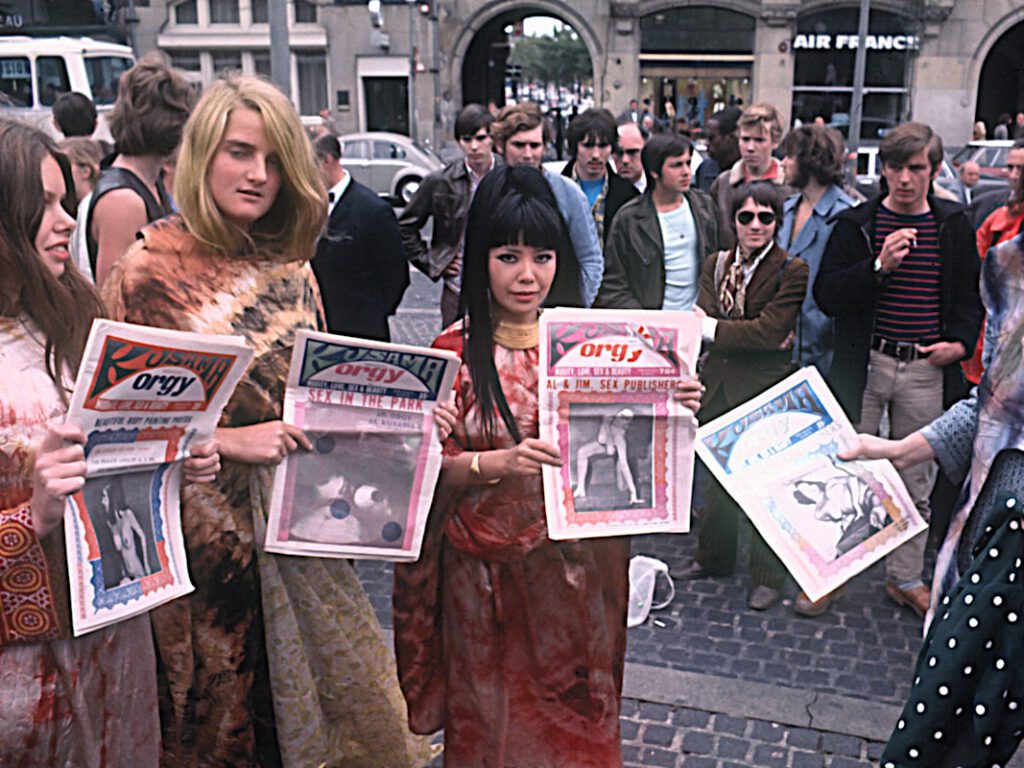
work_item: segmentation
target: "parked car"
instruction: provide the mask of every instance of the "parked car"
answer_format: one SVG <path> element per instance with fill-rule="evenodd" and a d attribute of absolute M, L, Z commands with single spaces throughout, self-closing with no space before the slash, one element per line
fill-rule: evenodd
<path fill-rule="evenodd" d="M 52 106 L 60 94 L 71 91 L 81 93 L 91 98 L 96 105 L 100 118 L 95 138 L 111 140 L 104 117 L 115 102 L 120 75 L 134 64 L 132 50 L 126 46 L 85 38 L 60 37 L 48 38 L 35 38 L 24 36 L 0 36 L 0 115 L 26 120 L 56 136 L 57 132 L 52 123 Z"/>
<path fill-rule="evenodd" d="M 1012 140 L 979 140 L 970 142 L 954 154 L 951 161 L 954 168 L 958 169 L 963 162 L 974 161 L 980 166 L 983 177 L 1008 178 L 1008 154 L 1014 143 Z"/>
<path fill-rule="evenodd" d="M 847 176 L 858 191 L 869 199 L 880 192 L 881 166 L 877 145 L 861 146 L 856 154 L 850 152 L 847 157 Z M 959 179 L 958 173 L 948 159 L 943 157 L 935 184 L 955 194 L 955 188 Z M 974 189 L 974 197 L 990 191 L 1004 189 L 1007 185 L 1006 179 L 983 176 Z"/>
<path fill-rule="evenodd" d="M 342 150 L 342 164 L 354 179 L 368 187 L 378 194 L 402 205 L 409 202 L 427 175 L 442 168 L 444 164 L 436 154 L 403 135 L 385 132 L 366 132 L 339 136 Z"/>

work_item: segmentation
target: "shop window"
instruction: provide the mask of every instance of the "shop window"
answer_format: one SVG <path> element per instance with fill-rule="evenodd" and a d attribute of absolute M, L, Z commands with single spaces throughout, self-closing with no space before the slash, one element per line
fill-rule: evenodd
<path fill-rule="evenodd" d="M 297 54 L 296 59 L 299 90 L 299 101 L 300 115 L 318 115 L 320 111 L 328 107 L 328 95 L 326 71 L 326 59 L 323 53 L 316 54 Z"/>
<path fill-rule="evenodd" d="M 239 0 L 210 0 L 210 22 L 216 24 L 236 24 L 240 21 L 239 4 Z"/>
<path fill-rule="evenodd" d="M 755 21 L 754 17 L 735 11 L 705 6 L 689 8 L 673 8 L 643 16 L 640 21 L 642 53 L 671 53 L 682 52 L 690 55 L 698 53 L 752 53 L 754 47 Z"/>
<path fill-rule="evenodd" d="M 0 106 L 13 107 L 31 107 L 33 103 L 30 63 L 28 57 L 5 57 L 0 59 Z"/>
<path fill-rule="evenodd" d="M 252 19 L 252 23 L 269 23 L 269 17 L 268 0 L 252 0 L 251 7 Z"/>
<path fill-rule="evenodd" d="M 52 106 L 58 97 L 63 93 L 70 91 L 70 85 L 64 58 L 59 56 L 46 56 L 36 58 L 36 84 L 39 101 L 42 106 Z"/>
<path fill-rule="evenodd" d="M 180 3 L 174 7 L 174 13 L 175 23 L 181 25 L 198 23 L 198 4 L 197 0 L 185 0 L 185 2 Z"/>
<path fill-rule="evenodd" d="M 857 44 L 858 8 L 848 7 L 802 15 L 798 21 L 797 32 L 792 45 L 795 59 L 792 114 L 796 120 L 807 123 L 819 117 L 848 137 Z M 867 51 L 861 138 L 877 142 L 890 129 L 904 120 L 909 103 L 907 84 L 913 59 L 919 46 L 916 23 L 910 18 L 879 10 L 873 10 L 870 17 Z"/>

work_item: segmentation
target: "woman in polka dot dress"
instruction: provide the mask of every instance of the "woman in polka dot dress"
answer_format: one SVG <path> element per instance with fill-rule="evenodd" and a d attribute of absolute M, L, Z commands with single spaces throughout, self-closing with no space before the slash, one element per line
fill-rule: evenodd
<path fill-rule="evenodd" d="M 965 480 L 958 508 L 937 559 L 928 631 L 920 654 L 910 695 L 880 763 L 885 768 L 962 766 L 966 768 L 1006 766 L 1024 732 L 1024 579 L 1021 568 L 1024 545 L 1024 373 L 1021 363 L 1024 340 L 1024 253 L 1021 236 L 990 250 L 982 270 L 982 296 L 988 312 L 985 339 L 985 375 L 969 399 L 962 401 L 929 426 L 900 441 L 889 441 L 861 434 L 859 444 L 841 458 L 890 458 L 898 467 L 935 459 L 950 478 L 957 482 Z"/>

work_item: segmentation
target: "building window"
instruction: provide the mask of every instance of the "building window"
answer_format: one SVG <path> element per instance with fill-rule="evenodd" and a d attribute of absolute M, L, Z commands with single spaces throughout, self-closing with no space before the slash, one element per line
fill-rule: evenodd
<path fill-rule="evenodd" d="M 320 111 L 328 107 L 328 94 L 326 72 L 326 59 L 323 53 L 315 54 L 296 54 L 297 72 L 299 87 L 299 99 L 300 115 L 318 115 Z"/>
<path fill-rule="evenodd" d="M 819 117 L 848 138 L 853 89 L 854 67 L 857 46 L 858 8 L 848 7 L 807 14 L 800 17 L 793 42 L 794 60 L 793 117 L 803 122 L 811 122 Z M 861 134 L 865 140 L 879 140 L 892 127 L 905 120 L 909 106 L 907 82 L 914 57 L 919 46 L 919 40 L 914 19 L 881 10 L 872 10 L 866 47 L 867 51 Z"/>
<path fill-rule="evenodd" d="M 239 0 L 210 0 L 210 22 L 216 24 L 236 24 L 240 22 L 239 4 Z"/>
<path fill-rule="evenodd" d="M 198 24 L 198 4 L 197 0 L 185 0 L 185 2 L 180 3 L 174 7 L 174 13 L 175 23 L 180 25 L 189 24 Z"/>
<path fill-rule="evenodd" d="M 197 51 L 178 50 L 170 52 L 170 58 L 172 66 L 184 71 L 197 73 L 201 71 L 201 62 L 200 53 Z"/>
<path fill-rule="evenodd" d="M 317 21 L 316 12 L 316 5 L 308 0 L 295 0 L 294 13 L 296 23 L 305 22 L 314 23 Z"/>
<path fill-rule="evenodd" d="M 252 19 L 252 23 L 269 23 L 269 17 L 268 0 L 252 0 L 251 7 Z"/>
<path fill-rule="evenodd" d="M 268 78 L 271 78 L 271 60 L 269 51 L 256 51 L 252 53 L 253 69 L 255 74 Z"/>
<path fill-rule="evenodd" d="M 241 55 L 241 51 L 217 51 L 212 54 L 212 64 L 215 77 L 218 77 L 230 72 L 240 72 L 242 68 Z"/>

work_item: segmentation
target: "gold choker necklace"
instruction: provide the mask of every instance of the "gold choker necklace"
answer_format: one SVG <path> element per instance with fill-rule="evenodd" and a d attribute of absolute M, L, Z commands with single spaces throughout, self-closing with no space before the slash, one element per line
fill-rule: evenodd
<path fill-rule="evenodd" d="M 494 328 L 493 334 L 494 342 L 510 350 L 524 350 L 537 347 L 539 343 L 539 322 L 525 325 L 516 325 L 499 321 Z"/>

